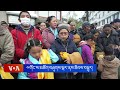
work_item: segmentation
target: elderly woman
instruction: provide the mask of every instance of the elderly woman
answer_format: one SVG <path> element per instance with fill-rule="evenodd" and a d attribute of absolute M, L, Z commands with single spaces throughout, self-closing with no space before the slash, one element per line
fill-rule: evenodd
<path fill-rule="evenodd" d="M 64 61 L 60 54 L 61 52 L 65 52 L 71 54 L 74 52 L 78 52 L 77 48 L 75 44 L 69 37 L 69 32 L 68 27 L 67 27 L 63 25 L 61 26 L 59 26 L 58 31 L 58 36 L 55 41 L 52 45 L 51 48 L 53 51 L 54 52 L 58 55 L 59 59 L 60 60 L 56 63 L 59 64 L 71 64 L 71 60 L 69 59 L 65 59 Z M 55 79 L 73 79 L 74 78 L 73 73 L 55 73 Z"/>

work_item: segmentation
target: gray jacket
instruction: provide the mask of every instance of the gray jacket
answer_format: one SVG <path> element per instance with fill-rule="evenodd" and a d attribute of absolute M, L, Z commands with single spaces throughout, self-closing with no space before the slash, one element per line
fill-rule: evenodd
<path fill-rule="evenodd" d="M 14 56 L 14 52 L 15 48 L 14 50 L 14 44 L 12 36 L 10 32 L 8 31 L 10 30 L 0 30 L 0 63 L 3 64 L 9 63 L 13 58 Z"/>

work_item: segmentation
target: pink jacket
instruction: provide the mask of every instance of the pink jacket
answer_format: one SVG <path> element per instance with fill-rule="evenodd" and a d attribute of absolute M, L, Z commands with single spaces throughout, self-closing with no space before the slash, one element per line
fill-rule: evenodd
<path fill-rule="evenodd" d="M 43 30 L 42 34 L 43 42 L 46 49 L 47 47 L 47 49 L 51 47 L 51 44 L 55 41 L 55 37 L 53 33 L 47 28 L 46 30 Z"/>

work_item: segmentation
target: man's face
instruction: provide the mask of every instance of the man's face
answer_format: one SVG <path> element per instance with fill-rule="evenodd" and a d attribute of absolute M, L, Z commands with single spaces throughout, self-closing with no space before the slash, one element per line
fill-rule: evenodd
<path fill-rule="evenodd" d="M 70 24 L 70 26 L 71 30 L 75 30 L 76 26 L 75 24 Z"/>
<path fill-rule="evenodd" d="M 20 18 L 26 18 L 24 17 L 30 18 L 30 15 L 26 12 L 22 12 L 20 16 Z"/>
<path fill-rule="evenodd" d="M 29 14 L 30 13 L 24 12 L 22 12 L 20 16 L 20 19 L 19 20 L 23 26 L 28 26 L 26 27 L 30 26 L 31 22 L 31 19 L 29 18 L 31 18 Z"/>
<path fill-rule="evenodd" d="M 84 27 L 84 29 L 86 32 L 90 32 L 91 27 L 88 25 Z"/>
<path fill-rule="evenodd" d="M 116 28 L 118 28 L 116 29 L 120 28 L 120 22 L 117 22 L 113 24 L 115 27 Z"/>
<path fill-rule="evenodd" d="M 107 35 L 109 35 L 111 33 L 112 29 L 113 28 L 107 27 L 103 29 L 104 33 Z"/>

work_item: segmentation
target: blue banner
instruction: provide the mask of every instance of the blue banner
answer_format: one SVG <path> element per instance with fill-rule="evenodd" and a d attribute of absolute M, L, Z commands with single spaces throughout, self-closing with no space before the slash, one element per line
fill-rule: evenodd
<path fill-rule="evenodd" d="M 97 71 L 96 64 L 24 64 L 23 69 L 24 67 L 23 71 L 26 72 L 62 72 L 60 73 L 65 72 L 96 72 Z"/>

